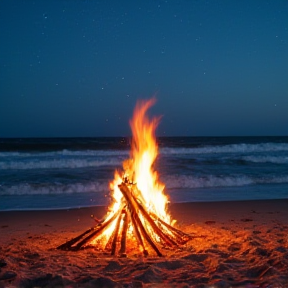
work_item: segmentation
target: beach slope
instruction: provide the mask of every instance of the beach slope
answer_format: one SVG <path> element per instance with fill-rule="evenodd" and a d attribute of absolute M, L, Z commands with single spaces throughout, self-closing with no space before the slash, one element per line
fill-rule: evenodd
<path fill-rule="evenodd" d="M 125 258 L 112 257 L 107 253 L 93 249 L 87 249 L 76 252 L 55 250 L 55 247 L 80 234 L 95 224 L 91 214 L 100 219 L 106 214 L 106 207 L 96 207 L 66 210 L 34 211 L 14 211 L 0 212 L 0 287 L 166 287 L 284 287 L 288 287 L 288 199 L 283 200 L 275 200 L 219 202 L 185 203 L 171 204 L 169 208 L 172 217 L 177 220 L 176 227 L 192 235 L 193 239 L 180 249 L 172 250 L 162 249 L 164 257 L 157 257 L 152 253 L 146 259 L 136 251 Z"/>

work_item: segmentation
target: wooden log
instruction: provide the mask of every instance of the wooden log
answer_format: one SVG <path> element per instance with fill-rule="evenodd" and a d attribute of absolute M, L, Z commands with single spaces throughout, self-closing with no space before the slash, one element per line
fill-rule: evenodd
<path fill-rule="evenodd" d="M 112 217 L 110 217 L 107 221 L 103 222 L 101 226 L 92 233 L 86 237 L 81 241 L 76 244 L 75 246 L 71 247 L 70 246 L 70 250 L 78 250 L 84 245 L 92 238 L 95 237 L 114 221 L 121 212 L 122 211 L 122 207 L 120 210 L 114 213 Z"/>
<path fill-rule="evenodd" d="M 119 253 L 121 257 L 126 257 L 126 243 L 127 235 L 129 220 L 129 212 L 128 214 L 126 209 L 125 208 L 124 213 L 123 224 L 121 236 L 121 241 Z"/>
<path fill-rule="evenodd" d="M 179 246 L 176 244 L 184 244 L 193 238 L 189 235 L 175 228 L 164 221 L 153 213 L 148 213 L 146 209 L 143 206 L 135 197 L 133 193 L 130 193 L 137 206 L 137 207 L 148 222 L 154 231 L 160 238 L 165 244 L 171 247 L 174 246 Z M 159 221 L 160 225 L 161 224 L 167 228 L 166 232 L 154 222 Z"/>
<path fill-rule="evenodd" d="M 115 231 L 117 229 L 114 229 L 109 238 L 105 246 L 104 250 L 111 251 L 112 247 L 113 239 L 114 239 Z M 123 214 L 123 209 L 122 212 Z M 118 232 L 119 234 L 119 231 Z"/>
<path fill-rule="evenodd" d="M 143 206 L 139 202 L 135 200 L 137 204 L 139 209 L 142 213 L 142 214 L 148 222 L 149 223 L 151 227 L 154 231 L 167 245 L 171 247 L 173 246 L 177 246 L 177 243 L 175 242 L 167 235 L 158 227 L 150 216 L 149 214 Z"/>
<path fill-rule="evenodd" d="M 120 214 L 121 215 L 119 215 L 117 220 L 115 229 L 114 234 L 113 240 L 112 242 L 111 255 L 115 255 L 116 248 L 117 244 L 117 242 L 119 231 L 120 225 L 123 215 L 122 210 Z"/>
<path fill-rule="evenodd" d="M 137 223 L 135 219 L 135 213 L 131 212 L 128 208 L 128 212 L 129 210 L 131 220 L 137 241 L 139 245 L 142 249 L 142 251 L 144 255 L 144 256 L 148 256 L 148 252 L 145 248 L 145 246 L 141 235 L 138 229 Z"/>
<path fill-rule="evenodd" d="M 78 236 L 68 241 L 63 244 L 62 244 L 55 249 L 65 250 L 69 250 L 73 244 L 77 243 L 80 240 L 87 234 L 94 230 L 98 227 L 98 224 L 95 228 L 93 227 L 85 231 L 85 232 Z"/>
<path fill-rule="evenodd" d="M 160 234 L 164 236 L 162 237 L 159 235 L 166 244 L 171 247 L 172 245 L 183 244 L 192 239 L 192 236 L 189 235 L 175 228 L 164 221 L 160 218 L 154 213 L 152 212 L 147 213 L 149 212 L 143 207 L 142 202 L 135 198 L 135 197 L 133 193 L 131 193 L 131 197 L 133 197 L 138 206 L 138 207 L 145 216 L 147 220 L 151 225 L 152 227 L 152 224 L 156 233 L 156 234 Z M 155 222 L 159 221 L 162 225 L 164 225 L 168 230 L 169 234 L 165 233 L 165 230 L 161 229 Z M 133 187 L 133 188 L 137 190 L 137 195 L 141 194 L 138 190 L 137 186 Z M 183 238 L 184 236 L 185 240 Z M 176 241 L 177 243 L 174 242 Z"/>
<path fill-rule="evenodd" d="M 93 220 L 98 224 L 102 222 L 101 220 L 96 218 L 92 213 L 91 215 L 90 215 Z"/>
<path fill-rule="evenodd" d="M 180 241 L 182 245 L 183 244 L 187 242 L 193 238 L 192 236 L 172 226 L 164 221 L 163 220 L 153 213 L 151 213 L 151 216 L 158 221 L 164 226 L 172 233 L 175 235 L 177 242 Z M 183 239 L 184 238 L 186 239 Z"/>
<path fill-rule="evenodd" d="M 115 232 L 114 234 L 115 231 L 115 229 L 110 236 L 107 242 L 106 243 L 105 248 L 104 246 L 104 250 L 109 252 L 110 251 L 111 251 L 112 244 L 114 236 Z"/>
<path fill-rule="evenodd" d="M 131 193 L 129 189 L 126 184 L 122 182 L 119 186 L 118 184 L 118 186 L 124 197 L 127 203 L 127 211 L 129 212 L 131 221 L 132 223 L 136 238 L 139 245 L 142 249 L 144 255 L 146 256 L 148 255 L 148 251 L 145 248 L 145 246 L 141 235 L 137 225 L 138 224 L 135 218 L 138 214 L 139 212 L 136 207 L 136 206 L 131 197 Z"/>
<path fill-rule="evenodd" d="M 104 250 L 111 252 L 113 240 L 115 235 L 116 230 L 115 227 L 112 233 L 111 233 L 109 238 L 107 242 L 106 243 Z M 121 213 L 120 215 L 117 217 L 120 217 Z M 116 218 L 115 221 L 117 221 Z"/>
<path fill-rule="evenodd" d="M 131 217 L 133 225 L 133 228 L 136 228 L 135 232 L 140 235 L 137 225 L 138 225 L 145 240 L 147 241 L 157 254 L 158 256 L 162 256 L 162 254 L 159 250 L 156 245 L 151 238 L 149 234 L 148 234 L 139 217 L 139 209 L 137 209 L 138 206 L 136 202 L 132 196 L 130 190 L 125 183 L 122 183 L 122 184 L 118 186 L 123 195 L 124 196 L 127 203 L 127 207 L 130 212 Z M 140 236 L 140 237 L 142 241 L 141 234 Z M 144 242 L 142 245 L 143 245 L 144 248 Z"/>
<path fill-rule="evenodd" d="M 159 257 L 163 256 L 162 254 L 150 236 L 147 232 L 140 219 L 138 215 L 136 215 L 136 218 L 135 216 L 138 225 L 139 225 L 141 231 L 144 237 L 147 241 L 157 254 Z"/>

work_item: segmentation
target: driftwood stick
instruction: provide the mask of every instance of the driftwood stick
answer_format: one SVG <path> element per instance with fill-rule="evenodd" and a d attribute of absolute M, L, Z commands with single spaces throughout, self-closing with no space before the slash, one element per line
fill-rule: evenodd
<path fill-rule="evenodd" d="M 138 207 L 141 211 L 143 215 L 149 223 L 159 237 L 169 246 L 177 246 L 177 244 L 183 244 L 192 239 L 193 237 L 175 228 L 164 221 L 158 217 L 155 213 L 151 212 L 148 213 L 146 209 L 143 206 L 141 201 L 137 200 L 133 193 L 131 193 L 131 197 L 133 197 Z M 156 221 L 159 221 L 159 223 L 165 226 L 168 230 L 162 230 L 156 223 Z M 137 187 L 134 188 L 137 189 Z"/>
<path fill-rule="evenodd" d="M 111 233 L 107 242 L 106 243 L 104 250 L 109 251 L 111 251 L 113 239 L 114 239 L 116 229 L 114 228 L 113 232 Z"/>
<path fill-rule="evenodd" d="M 145 248 L 144 242 L 143 241 L 142 236 L 137 226 L 138 222 L 137 224 L 136 218 L 138 214 L 138 210 L 136 205 L 131 197 L 131 193 L 129 189 L 126 184 L 123 183 L 119 185 L 118 186 L 124 197 L 127 203 L 127 209 L 130 215 L 130 216 L 134 231 L 135 231 L 135 235 L 139 244 L 143 250 L 143 254 L 146 256 L 148 255 L 148 251 Z"/>
<path fill-rule="evenodd" d="M 117 242 L 119 231 L 120 225 L 123 215 L 122 210 L 121 213 L 118 217 L 114 233 L 113 241 L 112 242 L 111 255 L 115 255 L 116 248 Z"/>
<path fill-rule="evenodd" d="M 139 209 L 156 234 L 169 246 L 171 247 L 173 246 L 177 246 L 177 243 L 175 242 L 167 235 L 158 227 L 150 216 L 148 212 L 145 209 L 139 202 L 135 200 Z"/>
<path fill-rule="evenodd" d="M 55 249 L 59 249 L 64 250 L 69 250 L 73 244 L 77 243 L 80 239 L 82 239 L 85 235 L 89 233 L 98 227 L 98 224 L 94 229 L 94 227 L 89 229 L 80 235 L 68 241 L 63 244 L 62 244 Z"/>
<path fill-rule="evenodd" d="M 106 243 L 104 250 L 111 251 L 112 247 L 113 240 L 115 235 L 116 229 L 116 225 L 115 228 L 111 234 L 107 242 Z M 120 215 L 119 218 L 121 215 L 120 213 Z M 122 212 L 123 214 L 123 211 Z M 117 223 L 116 224 L 117 226 Z M 119 231 L 118 232 L 119 234 Z"/>
<path fill-rule="evenodd" d="M 126 184 L 122 183 L 122 184 L 118 186 L 120 190 L 125 198 L 128 204 L 128 210 L 132 212 L 131 215 L 132 220 L 133 224 L 134 222 L 136 223 L 132 225 L 137 228 L 138 231 L 137 223 L 142 233 L 142 234 L 146 240 L 151 246 L 154 249 L 158 256 L 162 256 L 161 252 L 159 250 L 147 232 L 140 219 L 138 214 L 137 203 L 134 199 L 134 197 L 132 197 L 130 189 L 128 188 Z"/>
<path fill-rule="evenodd" d="M 115 229 L 111 234 L 105 245 L 104 250 L 107 251 L 111 251 L 112 244 L 115 232 Z"/>
<path fill-rule="evenodd" d="M 115 220 L 122 210 L 122 207 L 120 210 L 115 213 L 114 214 L 110 219 L 106 221 L 95 231 L 89 235 L 81 241 L 76 245 L 74 247 L 70 247 L 71 250 L 78 250 L 84 245 L 92 238 L 95 237 L 101 232 Z"/>
<path fill-rule="evenodd" d="M 136 221 L 137 221 L 141 231 L 144 236 L 144 237 L 147 241 L 157 254 L 159 257 L 163 256 L 159 249 L 157 247 L 155 243 L 154 243 L 152 239 L 147 232 L 144 226 L 143 225 L 143 224 L 137 214 L 136 217 Z"/>
<path fill-rule="evenodd" d="M 174 234 L 177 240 L 177 242 L 179 241 L 184 244 L 185 243 L 193 238 L 192 236 L 186 233 L 185 233 L 178 229 L 172 226 L 161 219 L 156 215 L 153 213 L 151 213 L 151 216 L 161 223 L 164 226 L 169 229 L 170 232 Z M 183 239 L 184 238 L 186 239 Z"/>
<path fill-rule="evenodd" d="M 136 215 L 135 213 L 131 213 L 129 209 L 130 217 L 132 221 L 133 228 L 135 232 L 136 238 L 138 242 L 138 243 L 142 249 L 144 256 L 148 256 L 148 252 L 145 248 L 145 246 L 141 235 L 138 229 L 137 224 L 137 223 L 134 216 Z"/>
<path fill-rule="evenodd" d="M 98 224 L 102 222 L 102 220 L 98 219 L 92 214 L 91 213 L 91 218 Z"/>
<path fill-rule="evenodd" d="M 119 251 L 121 257 L 126 256 L 126 245 L 127 233 L 129 221 L 129 213 L 127 213 L 127 210 L 125 210 L 124 215 L 122 232 L 121 239 L 121 243 L 120 249 Z"/>

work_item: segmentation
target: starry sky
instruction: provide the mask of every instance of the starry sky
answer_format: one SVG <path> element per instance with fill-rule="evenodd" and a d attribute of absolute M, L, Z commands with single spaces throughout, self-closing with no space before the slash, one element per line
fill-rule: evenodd
<path fill-rule="evenodd" d="M 129 122 L 137 99 L 157 98 L 157 104 L 150 109 L 150 115 L 163 115 L 157 131 L 158 136 L 233 136 L 288 135 L 288 0 L 240 0 L 230 1 L 170 0 L 164 1 L 150 0 L 140 1 L 118 0 L 98 1 L 42 0 L 32 1 L 0 0 L 0 137 L 75 137 L 130 136 Z"/>

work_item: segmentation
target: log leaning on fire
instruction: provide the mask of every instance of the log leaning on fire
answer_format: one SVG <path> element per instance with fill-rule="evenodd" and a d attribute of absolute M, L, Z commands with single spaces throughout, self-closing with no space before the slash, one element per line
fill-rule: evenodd
<path fill-rule="evenodd" d="M 122 203 L 120 209 L 107 219 L 105 219 L 99 223 L 94 227 L 89 229 L 83 233 L 76 237 L 57 247 L 56 249 L 76 251 L 88 246 L 90 242 L 98 237 L 112 222 L 116 221 L 116 225 L 114 230 L 106 244 L 105 249 L 111 252 L 111 256 L 116 254 L 118 238 L 120 238 L 120 247 L 119 252 L 120 256 L 126 256 L 126 240 L 129 223 L 131 223 L 133 227 L 133 231 L 139 246 L 145 256 L 149 255 L 145 245 L 149 244 L 159 257 L 163 255 L 160 251 L 152 234 L 157 235 L 157 242 L 159 242 L 165 247 L 177 247 L 184 244 L 193 237 L 173 227 L 161 219 L 153 213 L 148 212 L 142 204 L 139 199 L 136 198 L 133 192 L 133 184 L 127 184 L 123 182 L 118 186 L 125 199 Z M 121 229 L 121 222 L 123 222 Z"/>

